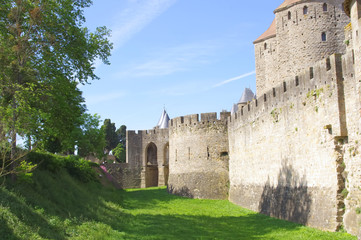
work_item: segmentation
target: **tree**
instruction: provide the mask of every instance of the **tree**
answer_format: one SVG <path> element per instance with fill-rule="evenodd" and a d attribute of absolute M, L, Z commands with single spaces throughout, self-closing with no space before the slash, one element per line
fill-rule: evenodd
<path fill-rule="evenodd" d="M 118 128 L 120 129 L 117 129 L 116 133 L 118 136 L 119 142 L 122 143 L 123 146 L 126 146 L 126 131 L 127 127 L 124 125 L 122 125 Z"/>
<path fill-rule="evenodd" d="M 102 127 L 103 133 L 104 131 L 106 145 L 105 146 L 105 151 L 107 155 L 108 153 L 118 145 L 119 141 L 118 135 L 116 134 L 116 130 L 115 123 L 112 123 L 110 119 L 105 119 L 103 124 Z"/>
<path fill-rule="evenodd" d="M 100 118 L 97 114 L 93 115 L 87 114 L 82 115 L 84 119 L 84 123 L 79 130 L 75 133 L 77 141 L 78 149 L 78 155 L 82 157 L 86 157 L 92 154 L 93 155 L 100 159 L 104 156 L 103 150 L 104 150 L 106 144 L 105 142 L 105 138 L 103 130 L 99 126 Z"/>
<path fill-rule="evenodd" d="M 99 57 L 105 64 L 109 64 L 108 59 L 112 45 L 108 40 L 109 32 L 105 27 L 97 28 L 94 33 L 90 33 L 87 28 L 81 27 L 85 20 L 83 13 L 83 8 L 91 6 L 92 0 L 0 0 L 0 122 L 2 122 L 5 138 L 11 140 L 11 158 L 15 160 L 16 140 L 17 135 L 32 137 L 36 139 L 64 139 L 76 126 L 75 122 L 85 110 L 82 104 L 81 92 L 77 88 L 78 83 L 84 84 L 94 79 L 98 79 L 94 72 L 94 62 Z M 67 96 L 65 101 L 63 96 Z M 55 106 L 59 107 L 52 110 Z"/>
<path fill-rule="evenodd" d="M 122 143 L 120 143 L 112 150 L 113 154 L 119 162 L 125 163 L 126 161 L 126 149 L 125 151 L 124 147 Z"/>

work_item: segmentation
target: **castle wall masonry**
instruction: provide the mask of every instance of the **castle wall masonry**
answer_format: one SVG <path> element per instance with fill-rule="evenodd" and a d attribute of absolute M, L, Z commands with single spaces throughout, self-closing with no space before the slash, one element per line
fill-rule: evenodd
<path fill-rule="evenodd" d="M 285 80 L 286 77 L 297 75 L 317 61 L 321 60 L 334 53 L 345 53 L 345 45 L 343 44 L 345 39 L 343 27 L 349 23 L 349 19 L 344 12 L 342 8 L 342 4 L 343 0 L 336 0 L 328 1 L 312 0 L 290 5 L 286 7 L 275 10 L 275 36 L 266 40 L 255 41 L 256 74 L 257 84 L 257 94 L 262 94 L 269 89 Z M 321 38 L 324 33 L 325 39 Z"/>
<path fill-rule="evenodd" d="M 341 0 L 308 0 L 290 1 L 286 0 L 275 12 L 275 28 L 270 27 L 261 39 L 255 41 L 257 89 L 257 98 L 242 107 L 234 114 L 222 112 L 218 119 L 216 113 L 196 114 L 174 118 L 169 123 L 169 129 L 156 129 L 136 132 L 127 131 L 127 164 L 123 166 L 132 170 L 126 173 L 138 181 L 128 181 L 130 185 L 142 187 L 167 185 L 170 193 L 196 198 L 227 199 L 243 207 L 275 217 L 296 222 L 326 230 L 334 231 L 344 227 L 348 232 L 361 238 L 361 52 L 361 0 L 348 0 L 344 1 L 347 15 L 351 13 L 351 24 L 343 11 Z M 321 41 L 322 32 L 326 33 L 327 41 Z M 307 5 L 307 13 L 303 12 Z"/>
<path fill-rule="evenodd" d="M 202 113 L 200 121 L 198 114 L 175 118 L 170 121 L 170 149 L 170 171 L 168 188 L 170 192 L 175 194 L 197 198 L 222 199 L 227 199 L 229 182 L 228 171 L 228 149 L 227 118 L 231 113 L 222 112 L 219 121 L 216 113 Z"/>
<path fill-rule="evenodd" d="M 278 86 L 239 111 L 235 116 L 230 119 L 228 131 L 230 151 L 230 200 L 244 207 L 272 216 L 324 229 L 337 229 L 342 223 L 342 219 L 344 203 L 340 193 L 344 189 L 344 185 L 339 167 L 343 162 L 341 151 L 342 145 L 346 135 L 345 120 L 339 118 L 340 112 L 344 111 L 344 104 L 342 100 L 342 82 L 341 55 L 332 55 L 327 61 L 323 60 L 313 66 L 313 79 L 310 78 L 310 72 L 305 72 L 294 78 Z"/>

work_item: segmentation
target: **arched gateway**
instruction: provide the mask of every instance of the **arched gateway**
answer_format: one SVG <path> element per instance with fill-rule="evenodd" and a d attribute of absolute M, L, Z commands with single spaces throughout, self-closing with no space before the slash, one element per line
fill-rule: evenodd
<path fill-rule="evenodd" d="M 158 169 L 157 150 L 157 149 L 156 145 L 152 142 L 148 144 L 145 154 L 146 154 L 146 179 L 146 187 L 151 187 L 158 186 L 158 182 L 159 176 L 158 178 L 159 173 Z"/>

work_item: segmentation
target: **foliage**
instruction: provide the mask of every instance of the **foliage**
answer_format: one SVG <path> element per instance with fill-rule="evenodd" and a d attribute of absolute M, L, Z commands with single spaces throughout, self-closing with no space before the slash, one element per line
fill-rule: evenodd
<path fill-rule="evenodd" d="M 112 123 L 110 119 L 105 119 L 103 124 L 101 128 L 104 133 L 105 137 L 105 143 L 106 141 L 105 149 L 107 154 L 118 145 L 119 141 L 118 134 L 117 136 L 116 130 L 115 123 Z"/>
<path fill-rule="evenodd" d="M 121 125 L 116 131 L 116 133 L 118 136 L 119 142 L 123 144 L 123 146 L 126 146 L 126 131 L 127 127 L 125 125 Z"/>
<path fill-rule="evenodd" d="M 31 181 L 32 172 L 37 166 L 36 164 L 32 164 L 26 161 L 25 158 L 27 152 L 24 151 L 20 149 L 17 149 L 17 154 L 15 158 L 11 159 L 10 154 L 10 145 L 7 141 L 4 141 L 0 142 L 0 179 L 4 181 L 5 181 L 5 177 L 9 175 L 13 176 L 17 176 L 19 180 L 24 181 Z"/>
<path fill-rule="evenodd" d="M 119 143 L 117 146 L 117 147 L 112 150 L 113 154 L 119 162 L 125 163 L 126 161 L 126 149 L 125 151 L 124 147 L 122 143 Z"/>
<path fill-rule="evenodd" d="M 356 208 L 356 212 L 357 214 L 361 214 L 361 207 L 357 207 L 359 208 Z"/>
<path fill-rule="evenodd" d="M 66 169 L 71 176 L 83 182 L 89 182 L 97 180 L 96 175 L 92 167 L 92 163 L 81 158 L 77 156 L 72 155 L 66 156 L 61 156 L 54 154 L 33 151 L 27 155 L 27 160 L 29 164 L 37 164 L 40 169 L 49 171 L 53 173 L 58 173 L 64 169 Z"/>
<path fill-rule="evenodd" d="M 85 21 L 83 9 L 93 4 L 91 0 L 72 1 L 66 0 L 49 0 L 45 1 L 33 0 L 0 0 L 0 67 L 0 116 L 0 120 L 7 139 L 11 139 L 11 155 L 13 159 L 17 135 L 26 136 L 31 141 L 40 141 L 44 143 L 48 140 L 52 141 L 59 139 L 62 143 L 69 139 L 74 128 L 80 125 L 77 121 L 85 111 L 84 101 L 77 87 L 78 83 L 86 83 L 91 79 L 98 79 L 94 72 L 95 59 L 100 58 L 104 63 L 109 64 L 108 59 L 112 45 L 108 42 L 109 31 L 104 27 L 100 27 L 93 33 L 81 26 Z"/>
<path fill-rule="evenodd" d="M 344 197 L 342 198 L 346 198 L 349 192 L 348 191 L 346 188 L 344 188 L 341 193 L 341 195 Z"/>
<path fill-rule="evenodd" d="M 93 154 L 100 159 L 104 157 L 104 148 L 106 143 L 104 134 L 103 129 L 99 128 L 100 120 L 100 116 L 97 115 L 83 114 L 83 121 L 84 121 L 83 125 L 79 128 L 77 130 L 74 134 L 76 135 L 78 150 L 78 154 L 82 157 L 86 157 Z"/>

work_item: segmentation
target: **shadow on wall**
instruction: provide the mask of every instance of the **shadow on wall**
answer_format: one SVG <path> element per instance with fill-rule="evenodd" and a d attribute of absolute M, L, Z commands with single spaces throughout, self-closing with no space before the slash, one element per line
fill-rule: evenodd
<path fill-rule="evenodd" d="M 171 185 L 170 184 L 167 188 L 168 193 L 176 195 L 190 198 L 194 198 L 194 195 L 193 195 L 188 187 L 184 186 L 182 188 L 178 189 L 175 188 Z"/>
<path fill-rule="evenodd" d="M 308 190 L 306 178 L 305 176 L 301 177 L 289 163 L 287 160 L 283 160 L 281 169 L 278 175 L 278 186 L 271 186 L 269 178 L 264 187 L 259 206 L 259 211 L 264 214 L 274 217 L 303 224 L 307 223 L 311 206 L 311 196 Z"/>

